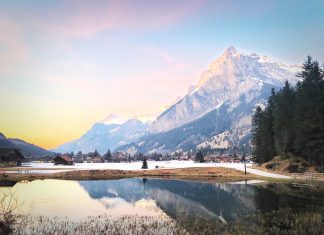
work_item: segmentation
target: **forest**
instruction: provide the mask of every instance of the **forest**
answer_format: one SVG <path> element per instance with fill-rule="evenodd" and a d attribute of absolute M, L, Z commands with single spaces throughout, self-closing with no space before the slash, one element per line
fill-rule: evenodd
<path fill-rule="evenodd" d="M 324 74 L 323 70 L 317 61 L 308 56 L 302 67 L 302 71 L 296 75 L 302 79 L 293 87 L 287 80 L 284 85 L 280 90 L 276 91 L 272 89 L 270 97 L 268 99 L 266 107 L 262 108 L 257 106 L 252 118 L 252 142 L 253 150 L 252 154 L 255 162 L 261 164 L 270 161 L 276 156 L 286 157 L 290 153 L 294 154 L 303 158 L 311 164 L 315 164 L 321 166 L 323 171 L 324 153 Z"/>

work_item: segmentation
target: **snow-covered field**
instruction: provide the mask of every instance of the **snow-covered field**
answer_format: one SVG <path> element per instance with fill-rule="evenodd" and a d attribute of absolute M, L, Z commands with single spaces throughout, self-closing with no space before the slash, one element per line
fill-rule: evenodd
<path fill-rule="evenodd" d="M 77 163 L 74 165 L 68 166 L 64 165 L 57 166 L 52 163 L 30 163 L 22 165 L 27 166 L 33 168 L 41 168 L 38 170 L 35 169 L 28 172 L 32 173 L 48 173 L 59 172 L 67 170 L 94 170 L 107 169 L 130 170 L 141 170 L 142 162 L 132 162 L 130 163 Z M 169 169 L 176 168 L 202 167 L 221 167 L 237 169 L 237 170 L 244 171 L 244 163 L 198 163 L 191 161 L 179 161 L 174 160 L 170 161 L 148 161 L 148 169 L 155 169 L 156 167 Z M 281 175 L 250 168 L 252 164 L 247 162 L 247 172 L 258 175 L 267 177 L 278 178 L 292 178 L 289 176 Z M 44 168 L 47 169 L 49 170 L 44 170 Z"/>

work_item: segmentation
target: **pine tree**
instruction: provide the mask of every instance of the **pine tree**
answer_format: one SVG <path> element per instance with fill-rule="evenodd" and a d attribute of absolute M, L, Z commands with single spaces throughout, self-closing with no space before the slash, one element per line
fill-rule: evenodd
<path fill-rule="evenodd" d="M 274 89 L 272 89 L 271 94 L 268 100 L 268 104 L 264 111 L 259 107 L 257 107 L 252 119 L 252 143 L 254 147 L 253 152 L 253 158 L 256 163 L 260 164 L 271 160 L 276 154 L 274 144 L 273 120 L 273 115 L 275 108 L 275 101 L 276 95 Z"/>
<path fill-rule="evenodd" d="M 105 160 L 109 162 L 113 161 L 112 160 L 112 156 L 109 148 L 107 152 L 105 155 Z"/>
<path fill-rule="evenodd" d="M 142 169 L 148 169 L 148 166 L 146 157 L 144 157 L 142 167 Z"/>
<path fill-rule="evenodd" d="M 274 88 L 271 89 L 271 94 L 268 100 L 268 104 L 265 110 L 264 115 L 264 119 L 262 124 L 264 125 L 263 129 L 264 147 L 265 152 L 264 153 L 264 160 L 266 161 L 270 161 L 276 154 L 275 148 L 274 133 L 273 122 L 274 124 L 274 118 L 273 116 L 275 108 L 275 104 L 276 94 Z"/>
<path fill-rule="evenodd" d="M 324 73 L 317 61 L 313 61 L 309 55 L 306 60 L 303 66 L 303 71 L 297 75 L 303 78 L 303 81 L 297 83 L 294 90 L 287 81 L 284 86 L 277 94 L 273 89 L 268 100 L 268 104 L 264 111 L 258 106 L 252 118 L 252 134 L 253 156 L 254 162 L 261 163 L 271 160 L 276 154 L 285 155 L 289 152 L 293 152 L 307 159 L 309 163 L 315 162 L 324 168 Z"/>
<path fill-rule="evenodd" d="M 321 70 L 317 61 L 313 61 L 309 56 L 303 66 L 303 71 L 297 75 L 305 79 L 297 86 L 296 96 L 295 117 L 295 142 L 294 146 L 297 153 L 305 157 L 309 162 L 314 161 L 318 163 L 323 162 L 324 146 L 324 112 L 323 114 L 324 90 L 323 71 Z"/>
<path fill-rule="evenodd" d="M 195 158 L 195 162 L 198 162 L 203 163 L 204 161 L 204 156 L 201 151 L 198 151 L 196 154 Z"/>
<path fill-rule="evenodd" d="M 260 106 L 257 106 L 257 107 L 254 114 L 252 118 L 252 130 L 251 128 L 252 136 L 252 141 L 253 151 L 252 153 L 253 161 L 259 164 L 260 164 L 263 162 L 261 146 L 262 139 L 261 134 L 261 123 L 263 112 Z"/>
<path fill-rule="evenodd" d="M 286 81 L 284 86 L 277 94 L 275 100 L 275 107 L 273 115 L 274 117 L 273 129 L 274 135 L 275 144 L 276 152 L 280 155 L 285 156 L 289 152 L 293 152 L 294 134 L 294 128 L 293 124 L 294 118 L 294 112 L 295 94 L 294 90 L 290 85 L 288 81 Z"/>

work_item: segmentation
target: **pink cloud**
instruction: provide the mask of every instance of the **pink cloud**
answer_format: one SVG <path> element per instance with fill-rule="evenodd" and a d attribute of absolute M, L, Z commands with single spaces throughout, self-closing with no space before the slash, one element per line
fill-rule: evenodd
<path fill-rule="evenodd" d="M 0 35 L 0 73 L 5 73 L 10 72 L 14 65 L 24 60 L 27 56 L 27 49 L 23 41 L 23 38 L 25 31 L 22 26 L 18 23 L 9 19 L 8 17 L 0 12 L 0 31 L 2 32 Z"/>
<path fill-rule="evenodd" d="M 44 29 L 50 29 L 66 35 L 80 37 L 87 37 L 108 29 L 118 29 L 123 28 L 141 30 L 153 30 L 160 27 L 170 26 L 177 23 L 191 14 L 201 7 L 204 1 L 196 0 L 186 0 L 172 1 L 168 0 L 162 1 L 134 1 L 130 0 L 114 1 L 99 1 L 72 0 L 64 2 L 56 11 L 48 11 L 48 20 L 42 23 Z"/>

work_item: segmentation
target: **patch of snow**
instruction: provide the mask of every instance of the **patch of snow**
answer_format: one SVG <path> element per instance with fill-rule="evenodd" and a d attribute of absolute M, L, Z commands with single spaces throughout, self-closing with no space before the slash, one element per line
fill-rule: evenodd
<path fill-rule="evenodd" d="M 67 166 L 66 165 L 62 166 L 58 166 L 51 163 L 32 163 L 28 164 L 29 167 L 36 168 L 43 168 L 59 170 L 65 170 L 69 169 L 72 170 L 102 170 L 107 169 L 130 170 L 141 170 L 142 164 L 141 160 L 136 162 L 126 163 L 76 163 L 75 165 Z M 171 161 L 148 161 L 148 169 L 155 169 L 155 166 L 159 166 L 159 168 L 164 168 L 168 169 L 177 168 L 202 167 L 221 167 L 230 168 L 242 171 L 244 171 L 244 163 L 211 163 L 213 162 L 205 163 L 197 163 L 193 161 L 181 161 L 173 160 Z M 292 178 L 289 176 L 272 173 L 250 168 L 252 165 L 251 163 L 247 163 L 247 172 L 253 174 L 266 177 L 287 179 Z"/>
<path fill-rule="evenodd" d="M 145 142 L 146 141 L 142 141 L 137 144 L 138 146 L 142 146 Z"/>
<path fill-rule="evenodd" d="M 157 133 L 164 132 L 188 123 L 201 117 L 221 104 L 226 102 L 229 106 L 231 110 L 239 106 L 241 102 L 240 97 L 244 95 L 246 103 L 261 95 L 262 89 L 265 85 L 269 85 L 273 87 L 281 87 L 286 79 L 294 85 L 300 78 L 296 77 L 296 72 L 300 66 L 287 66 L 282 63 L 273 61 L 265 56 L 260 56 L 254 53 L 250 54 L 241 53 L 233 47 L 228 47 L 222 55 L 212 62 L 207 70 L 203 72 L 199 81 L 195 88 L 189 87 L 188 93 L 178 102 L 176 102 L 158 117 L 152 124 L 150 128 L 150 133 Z"/>
<path fill-rule="evenodd" d="M 120 128 L 120 126 L 119 126 L 115 128 L 111 130 L 110 129 L 110 133 L 114 133 L 118 131 Z"/>
<path fill-rule="evenodd" d="M 103 123 L 107 125 L 116 124 L 122 124 L 128 120 L 126 119 L 118 117 L 116 114 L 109 114 L 106 118 L 99 122 L 102 123 Z"/>
<path fill-rule="evenodd" d="M 221 133 L 214 136 L 213 136 L 205 141 L 196 146 L 198 147 L 196 148 L 204 148 L 209 147 L 212 149 L 224 149 L 228 148 L 230 143 L 229 142 L 227 139 L 227 138 L 229 135 L 229 131 L 228 131 Z"/>

